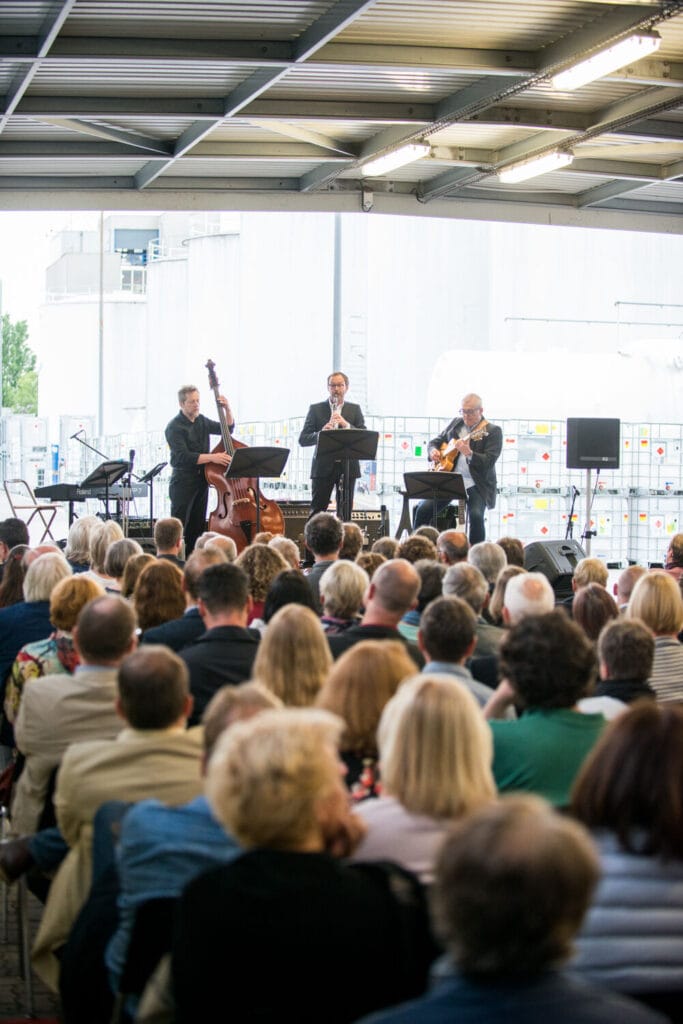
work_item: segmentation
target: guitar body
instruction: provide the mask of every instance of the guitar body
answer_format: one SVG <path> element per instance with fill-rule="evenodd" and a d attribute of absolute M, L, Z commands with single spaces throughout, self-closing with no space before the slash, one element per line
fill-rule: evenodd
<path fill-rule="evenodd" d="M 478 441 L 489 435 L 486 428 L 488 425 L 487 421 L 483 421 L 477 428 L 463 438 L 454 438 L 440 446 L 441 459 L 438 463 L 431 465 L 434 472 L 453 472 L 461 453 L 456 446 L 460 441 Z"/>

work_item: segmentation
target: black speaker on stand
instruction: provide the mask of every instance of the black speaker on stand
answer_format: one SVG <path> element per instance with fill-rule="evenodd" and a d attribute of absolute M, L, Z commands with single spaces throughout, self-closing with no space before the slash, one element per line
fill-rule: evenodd
<path fill-rule="evenodd" d="M 524 568 L 530 572 L 540 572 L 548 578 L 558 601 L 562 600 L 572 595 L 572 578 L 577 562 L 586 557 L 586 553 L 577 540 L 547 540 L 528 543 L 524 549 Z"/>
<path fill-rule="evenodd" d="M 585 524 L 582 538 L 586 543 L 586 553 L 590 556 L 591 538 L 596 535 L 596 531 L 590 529 L 591 514 L 594 494 L 591 490 L 591 470 L 596 469 L 599 477 L 600 469 L 618 469 L 620 464 L 620 420 L 615 418 L 584 418 L 572 417 L 567 419 L 566 429 L 567 447 L 567 460 L 566 464 L 568 469 L 582 469 L 586 471 L 585 494 Z M 571 536 L 571 514 L 570 512 L 568 532 Z M 574 507 L 572 500 L 572 512 Z"/>

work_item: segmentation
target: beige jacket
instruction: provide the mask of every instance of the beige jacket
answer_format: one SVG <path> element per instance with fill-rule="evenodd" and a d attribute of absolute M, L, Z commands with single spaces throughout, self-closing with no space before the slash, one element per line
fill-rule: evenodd
<path fill-rule="evenodd" d="M 87 897 L 91 883 L 92 824 L 95 813 L 102 803 L 114 799 L 133 802 L 152 797 L 171 804 L 181 804 L 192 800 L 203 791 L 201 775 L 202 729 L 197 727 L 190 730 L 137 731 L 126 727 L 114 741 L 93 741 L 74 744 L 66 751 L 58 776 L 55 798 L 58 826 L 71 849 L 54 877 L 33 949 L 33 961 L 36 972 L 54 991 L 58 991 L 59 963 L 54 954 L 65 942 L 76 917 Z"/>
<path fill-rule="evenodd" d="M 114 739 L 124 726 L 115 709 L 117 668 L 78 667 L 74 675 L 54 674 L 29 680 L 25 688 L 15 725 L 15 739 L 18 748 L 25 757 L 25 764 L 17 784 L 12 806 L 12 826 L 17 835 L 36 831 L 45 801 L 52 771 L 59 765 L 68 746 L 72 743 L 87 740 Z"/>

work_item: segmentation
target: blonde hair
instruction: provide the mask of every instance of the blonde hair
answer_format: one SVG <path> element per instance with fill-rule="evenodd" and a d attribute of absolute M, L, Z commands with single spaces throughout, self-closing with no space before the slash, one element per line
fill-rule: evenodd
<path fill-rule="evenodd" d="M 340 749 L 366 756 L 377 756 L 376 733 L 381 714 L 388 701 L 392 698 L 401 682 L 414 674 L 415 664 L 401 641 L 367 640 L 358 643 L 345 652 L 333 665 L 316 701 L 316 705 L 340 716 L 346 722 Z"/>
<path fill-rule="evenodd" d="M 301 707 L 312 705 L 322 686 L 332 663 L 332 658 L 327 640 L 319 619 L 311 609 L 297 604 L 290 604 L 283 607 L 271 618 L 259 644 L 253 667 L 253 676 L 265 685 L 288 706 Z"/>
<path fill-rule="evenodd" d="M 353 562 L 345 560 L 338 560 L 328 567 L 320 578 L 319 588 L 325 614 L 344 619 L 348 619 L 358 615 L 362 601 L 369 584 L 369 578 L 365 570 Z"/>
<path fill-rule="evenodd" d="M 438 818 L 457 818 L 494 799 L 496 792 L 491 769 L 492 757 L 492 741 L 490 729 L 471 693 L 449 675 L 421 675 L 406 680 L 385 707 L 378 731 L 383 788 L 411 812 Z"/>
<path fill-rule="evenodd" d="M 521 567 L 510 564 L 505 567 L 498 573 L 491 598 L 489 602 L 488 610 L 492 620 L 496 624 L 502 623 L 502 611 L 505 601 L 505 596 L 508 582 L 515 576 L 527 574 L 527 570 Z"/>
<path fill-rule="evenodd" d="M 276 535 L 268 542 L 268 546 L 273 548 L 281 554 L 293 569 L 300 571 L 300 552 L 297 544 L 291 539 L 280 535 Z"/>
<path fill-rule="evenodd" d="M 65 553 L 66 560 L 78 564 L 90 564 L 90 540 L 93 529 L 100 525 L 100 520 L 95 515 L 88 515 L 75 520 L 69 529 Z"/>
<path fill-rule="evenodd" d="M 104 566 L 107 550 L 116 541 L 124 539 L 124 535 L 120 526 L 112 520 L 108 520 L 98 525 L 93 527 L 90 537 L 90 559 L 91 569 L 99 574 L 104 574 Z"/>
<path fill-rule="evenodd" d="M 678 583 L 665 571 L 653 571 L 642 577 L 637 581 L 628 604 L 626 614 L 630 618 L 639 618 L 658 636 L 678 634 L 683 626 L 683 601 Z"/>
<path fill-rule="evenodd" d="M 206 786 L 207 796 L 217 818 L 244 847 L 256 846 L 284 850 L 297 850 L 318 828 L 316 813 L 318 803 L 334 790 L 340 780 L 336 748 L 342 728 L 341 721 L 325 711 L 314 709 L 265 710 L 250 720 L 235 723 L 220 737 L 209 765 Z"/>
<path fill-rule="evenodd" d="M 23 583 L 23 594 L 25 602 L 49 601 L 56 585 L 64 579 L 72 576 L 72 568 L 60 552 L 47 552 L 36 557 L 28 567 Z"/>
<path fill-rule="evenodd" d="M 578 589 L 592 582 L 597 583 L 604 588 L 607 584 L 609 574 L 606 566 L 600 559 L 591 557 L 579 560 L 576 566 L 573 577 L 573 581 Z"/>
<path fill-rule="evenodd" d="M 53 589 L 50 598 L 50 620 L 57 630 L 71 632 L 83 607 L 90 601 L 104 595 L 104 588 L 93 579 L 83 574 L 77 574 L 63 578 Z"/>

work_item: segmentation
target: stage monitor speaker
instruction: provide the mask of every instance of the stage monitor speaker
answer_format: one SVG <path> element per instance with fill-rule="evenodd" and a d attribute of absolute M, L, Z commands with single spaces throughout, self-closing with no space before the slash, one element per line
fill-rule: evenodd
<path fill-rule="evenodd" d="M 620 464 L 620 420 L 611 418 L 567 418 L 567 469 L 618 469 Z"/>
<path fill-rule="evenodd" d="M 548 540 L 529 543 L 524 547 L 524 566 L 527 571 L 540 572 L 548 578 L 559 601 L 572 595 L 572 578 L 577 562 L 587 555 L 577 540 L 568 540 Z"/>

